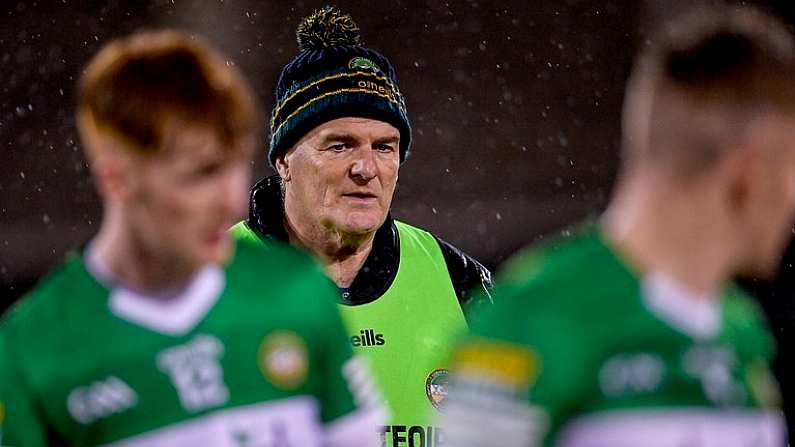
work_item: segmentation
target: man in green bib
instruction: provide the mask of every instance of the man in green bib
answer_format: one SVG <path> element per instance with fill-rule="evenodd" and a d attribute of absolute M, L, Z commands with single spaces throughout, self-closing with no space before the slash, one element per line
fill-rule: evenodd
<path fill-rule="evenodd" d="M 272 112 L 269 160 L 279 175 L 261 180 L 252 190 L 249 217 L 231 230 L 237 237 L 269 244 L 273 241 L 287 241 L 316 255 L 340 290 L 342 314 L 352 347 L 370 359 L 375 377 L 393 415 L 392 423 L 381 430 L 386 446 L 435 445 L 442 436 L 434 427 L 428 426 L 426 416 L 442 405 L 446 392 L 447 366 L 436 358 L 444 358 L 450 336 L 465 329 L 470 312 L 488 300 L 485 290 L 490 286 L 490 273 L 480 263 L 430 233 L 391 218 L 389 212 L 400 168 L 409 151 L 411 132 L 404 99 L 396 81 L 395 69 L 383 55 L 360 45 L 358 28 L 350 17 L 329 6 L 304 19 L 297 31 L 300 53 L 283 69 L 276 91 L 276 103 Z M 472 299 L 471 289 L 484 290 L 479 301 Z"/>
<path fill-rule="evenodd" d="M 275 446 L 327 447 L 377 446 L 375 431 L 384 421 L 373 399 L 375 387 L 360 358 L 354 358 L 333 300 L 337 291 L 310 257 L 284 244 L 274 244 L 268 252 L 253 244 L 232 239 L 226 230 L 245 209 L 250 162 L 259 126 L 252 92 L 234 67 L 198 37 L 172 31 L 139 32 L 107 44 L 88 64 L 80 82 L 77 118 L 80 134 L 104 207 L 101 229 L 91 242 L 50 274 L 0 321 L 0 445 L 25 447 L 110 445 L 120 447 Z"/>
<path fill-rule="evenodd" d="M 774 273 L 791 230 L 795 213 L 795 46 L 785 25 L 752 9 L 705 10 L 674 20 L 643 49 L 626 91 L 622 172 L 612 202 L 600 223 L 587 225 L 576 235 L 543 248 L 526 252 L 511 261 L 496 282 L 494 311 L 482 317 L 456 350 L 451 391 L 444 416 L 451 447 L 516 447 L 539 446 L 583 447 L 786 446 L 783 416 L 778 408 L 778 388 L 768 366 L 775 346 L 756 304 L 730 281 L 737 273 L 764 276 Z"/>

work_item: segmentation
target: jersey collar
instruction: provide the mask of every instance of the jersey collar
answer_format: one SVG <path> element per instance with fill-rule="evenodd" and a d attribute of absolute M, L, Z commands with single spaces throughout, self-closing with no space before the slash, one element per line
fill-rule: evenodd
<path fill-rule="evenodd" d="M 641 290 L 644 303 L 649 310 L 661 319 L 673 327 L 694 338 L 703 339 L 708 339 L 717 335 L 721 325 L 721 307 L 717 296 L 698 294 L 679 283 L 669 276 L 660 272 L 650 272 L 644 278 L 641 284 Z"/>
<path fill-rule="evenodd" d="M 89 244 L 84 253 L 84 259 L 87 270 L 98 282 L 110 290 L 108 306 L 113 314 L 122 319 L 145 328 L 171 336 L 180 336 L 189 332 L 199 324 L 219 299 L 225 287 L 226 279 L 224 271 L 219 266 L 209 265 L 198 270 L 183 288 L 160 296 L 149 295 L 125 286 L 116 280 Z"/>

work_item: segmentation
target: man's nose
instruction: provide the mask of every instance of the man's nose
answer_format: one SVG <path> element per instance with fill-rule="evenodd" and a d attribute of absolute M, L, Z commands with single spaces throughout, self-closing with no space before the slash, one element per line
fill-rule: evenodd
<path fill-rule="evenodd" d="M 374 151 L 367 147 L 365 148 L 360 148 L 355 151 L 354 159 L 350 171 L 352 176 L 363 180 L 368 181 L 375 177 L 379 171 L 376 163 Z"/>

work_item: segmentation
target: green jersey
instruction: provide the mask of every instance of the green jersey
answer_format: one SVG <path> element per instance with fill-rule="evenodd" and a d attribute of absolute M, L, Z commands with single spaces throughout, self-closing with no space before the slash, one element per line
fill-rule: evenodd
<path fill-rule="evenodd" d="M 379 419 L 376 410 L 366 405 L 373 387 L 367 373 L 353 357 L 335 305 L 335 289 L 309 257 L 276 243 L 267 254 L 248 243 L 238 241 L 233 259 L 225 267 L 207 266 L 196 273 L 186 287 L 166 297 L 150 297 L 113 283 L 86 249 L 84 256 L 72 256 L 5 317 L 0 334 L 0 423 L 2 427 L 2 445 L 36 446 L 49 444 L 136 446 L 327 446 L 373 445 L 377 438 L 371 434 Z"/>
<path fill-rule="evenodd" d="M 526 252 L 510 263 L 495 287 L 495 309 L 474 325 L 473 334 L 462 341 L 454 354 L 455 384 L 448 400 L 446 428 L 451 447 L 552 445 L 563 446 L 784 446 L 784 420 L 776 408 L 778 391 L 767 364 L 773 353 L 773 342 L 756 307 L 737 287 L 729 287 L 718 296 L 697 296 L 663 274 L 651 273 L 640 277 L 621 261 L 595 228 L 589 229 L 550 249 Z"/>

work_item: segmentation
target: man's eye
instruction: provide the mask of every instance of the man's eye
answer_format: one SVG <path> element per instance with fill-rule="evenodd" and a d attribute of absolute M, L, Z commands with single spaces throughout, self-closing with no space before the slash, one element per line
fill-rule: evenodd
<path fill-rule="evenodd" d="M 214 163 L 197 167 L 192 171 L 191 176 L 196 179 L 204 178 L 212 176 L 218 174 L 223 169 L 223 165 Z"/>
<path fill-rule="evenodd" d="M 393 152 L 396 150 L 393 146 L 385 144 L 378 144 L 380 145 L 376 145 L 376 150 L 380 151 L 381 152 Z"/>
<path fill-rule="evenodd" d="M 335 144 L 328 147 L 328 151 L 329 150 L 336 152 L 342 152 L 345 148 L 345 144 L 339 143 L 341 144 Z"/>

